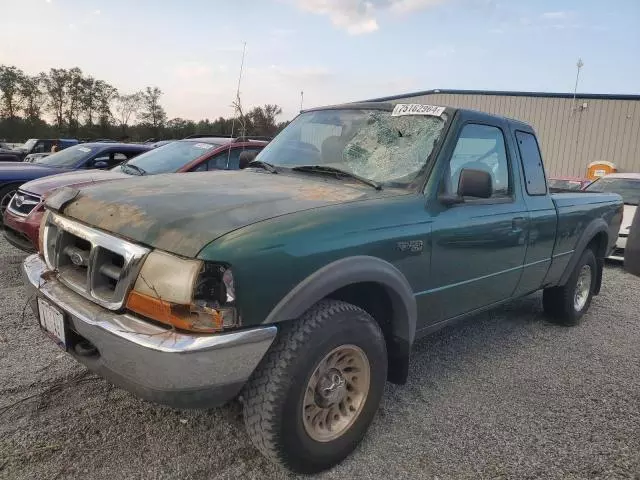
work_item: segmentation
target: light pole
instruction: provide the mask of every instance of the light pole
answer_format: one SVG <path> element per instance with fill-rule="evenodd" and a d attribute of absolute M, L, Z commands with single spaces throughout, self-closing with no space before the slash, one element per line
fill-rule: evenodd
<path fill-rule="evenodd" d="M 584 64 L 581 58 L 579 58 L 576 64 L 577 70 L 576 79 L 574 88 L 573 103 L 573 110 L 575 113 L 576 109 L 576 99 L 577 91 L 579 80 L 580 72 Z"/>

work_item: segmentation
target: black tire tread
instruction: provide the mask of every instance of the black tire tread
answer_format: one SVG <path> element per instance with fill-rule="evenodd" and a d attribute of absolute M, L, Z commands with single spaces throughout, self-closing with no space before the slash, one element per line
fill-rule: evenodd
<path fill-rule="evenodd" d="M 595 253 L 591 248 L 587 248 L 581 255 L 580 259 L 566 284 L 562 286 L 553 287 L 544 289 L 543 294 L 543 307 L 545 312 L 554 323 L 566 326 L 574 326 L 580 323 L 581 317 L 588 308 L 590 304 L 590 298 L 586 306 L 580 314 L 576 314 L 573 310 L 573 295 L 579 269 L 586 263 L 583 260 L 585 256 L 591 255 L 596 259 Z"/>
<path fill-rule="evenodd" d="M 244 401 L 243 411 L 246 430 L 255 446 L 268 458 L 274 462 L 286 465 L 289 463 L 279 448 L 277 403 L 287 392 L 290 381 L 288 373 L 290 367 L 311 336 L 319 330 L 335 314 L 349 311 L 370 317 L 372 326 L 378 326 L 366 311 L 356 306 L 339 300 L 322 300 L 297 320 L 289 322 L 282 329 L 276 340 L 252 376 L 243 393 Z M 374 328 L 384 343 L 384 338 L 379 328 Z"/>

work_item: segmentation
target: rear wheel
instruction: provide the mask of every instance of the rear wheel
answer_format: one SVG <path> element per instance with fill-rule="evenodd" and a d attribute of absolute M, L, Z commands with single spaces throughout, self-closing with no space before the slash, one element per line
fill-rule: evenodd
<path fill-rule="evenodd" d="M 360 308 L 341 301 L 323 300 L 300 318 L 282 329 L 275 343 L 254 374 L 245 391 L 244 419 L 247 430 L 256 447 L 271 460 L 299 473 L 314 473 L 332 467 L 352 452 L 364 435 L 377 410 L 384 388 L 387 372 L 386 346 L 381 330 L 373 318 Z"/>
<path fill-rule="evenodd" d="M 546 288 L 543 293 L 543 304 L 545 312 L 549 315 L 550 319 L 556 323 L 569 326 L 578 324 L 591 303 L 598 273 L 598 267 L 595 255 L 591 249 L 587 249 L 582 255 L 565 286 Z"/>
<path fill-rule="evenodd" d="M 7 186 L 0 188 L 0 225 L 4 225 L 4 214 L 10 203 L 14 195 L 18 189 L 18 185 L 7 185 Z"/>

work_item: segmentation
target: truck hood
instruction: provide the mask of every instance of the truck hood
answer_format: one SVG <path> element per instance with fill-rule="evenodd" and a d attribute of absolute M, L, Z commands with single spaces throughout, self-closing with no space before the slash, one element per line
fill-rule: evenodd
<path fill-rule="evenodd" d="M 45 193 L 57 188 L 65 186 L 73 186 L 77 187 L 89 184 L 121 178 L 130 178 L 130 176 L 120 172 L 112 171 L 92 170 L 88 171 L 73 171 L 49 176 L 26 183 L 21 186 L 21 190 L 30 193 L 41 196 Z"/>
<path fill-rule="evenodd" d="M 67 216 L 142 244 L 187 257 L 195 257 L 202 248 L 212 241 L 232 231 L 257 222 L 292 213 L 336 204 L 394 195 L 405 194 L 404 190 L 388 190 L 378 191 L 365 185 L 343 182 L 318 176 L 261 173 L 245 171 L 227 172 L 215 172 L 164 174 L 93 185 L 78 190 L 71 188 L 61 189 L 46 200 L 49 208 L 60 210 Z"/>

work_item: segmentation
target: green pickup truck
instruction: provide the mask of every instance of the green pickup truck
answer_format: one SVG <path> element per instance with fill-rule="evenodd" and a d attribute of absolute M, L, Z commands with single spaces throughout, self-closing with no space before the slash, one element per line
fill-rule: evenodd
<path fill-rule="evenodd" d="M 157 175 L 75 189 L 66 187 L 49 196 L 40 236 L 40 253 L 26 258 L 23 268 L 27 284 L 35 290 L 32 305 L 42 327 L 61 347 L 91 370 L 143 398 L 180 408 L 217 406 L 237 397 L 243 402 L 246 427 L 253 442 L 267 457 L 297 472 L 314 472 L 329 468 L 347 456 L 362 439 L 377 410 L 386 381 L 402 384 L 407 378 L 411 348 L 416 340 L 453 322 L 515 298 L 543 290 L 543 305 L 551 320 L 565 326 L 578 324 L 601 287 L 603 262 L 615 244 L 624 206 L 618 194 L 549 193 L 536 135 L 528 124 L 473 111 L 426 105 L 361 103 L 305 110 L 242 171 Z"/>

